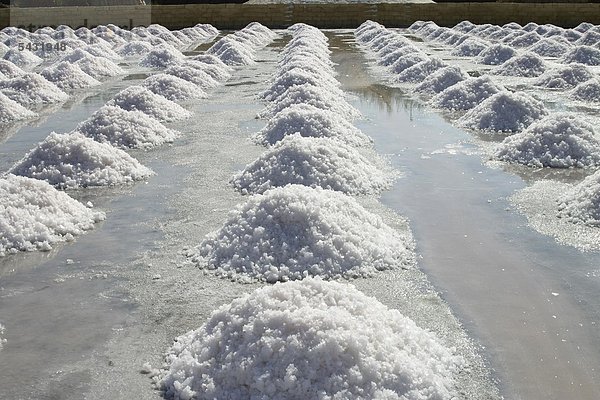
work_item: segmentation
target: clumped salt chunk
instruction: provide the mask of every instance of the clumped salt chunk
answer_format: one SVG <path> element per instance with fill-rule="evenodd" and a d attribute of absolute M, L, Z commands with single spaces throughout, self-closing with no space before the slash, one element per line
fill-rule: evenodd
<path fill-rule="evenodd" d="M 324 110 L 314 106 L 306 104 L 297 104 L 289 107 L 274 115 L 268 122 L 266 126 L 253 137 L 256 142 L 263 145 L 272 145 L 278 142 L 287 136 L 297 133 L 305 137 L 325 137 L 334 138 L 342 142 L 355 146 L 367 146 L 371 144 L 371 139 L 345 119 L 339 115 L 329 110 Z"/>
<path fill-rule="evenodd" d="M 570 51 L 562 57 L 559 61 L 566 64 L 573 63 L 579 63 L 592 66 L 596 66 L 600 65 L 600 50 L 596 48 L 588 46 L 577 46 Z"/>
<path fill-rule="evenodd" d="M 0 123 L 2 125 L 11 123 L 15 121 L 37 117 L 37 114 L 27 109 L 15 101 L 9 98 L 0 91 Z"/>
<path fill-rule="evenodd" d="M 139 148 L 148 149 L 166 143 L 172 143 L 179 133 L 167 128 L 159 121 L 140 111 L 128 111 L 116 106 L 105 105 L 94 113 L 92 116 L 78 125 L 75 130 L 99 142 L 106 142 L 121 148 Z"/>
<path fill-rule="evenodd" d="M 575 224 L 584 224 L 593 227 L 600 227 L 600 170 L 585 178 L 581 183 L 573 186 L 557 199 L 557 216 Z"/>
<path fill-rule="evenodd" d="M 221 229 L 209 235 L 190 256 L 199 267 L 214 270 L 219 276 L 236 278 L 242 281 L 254 280 L 269 281 L 302 279 L 308 275 L 332 278 L 343 277 L 366 277 L 382 270 L 397 268 L 411 268 L 414 262 L 413 239 L 389 227 L 380 217 L 365 210 L 352 198 L 342 193 L 299 185 L 289 185 L 249 197 L 245 203 L 237 207 Z"/>
<path fill-rule="evenodd" d="M 502 88 L 497 85 L 487 76 L 466 79 L 449 87 L 441 92 L 432 99 L 430 103 L 435 107 L 452 110 L 468 110 L 476 106 L 489 97 L 499 92 Z"/>
<path fill-rule="evenodd" d="M 8 174 L 0 178 L 0 256 L 21 251 L 32 251 L 38 249 L 49 250 L 54 243 L 69 240 L 93 228 L 94 224 L 106 218 L 104 213 L 89 209 L 63 192 L 56 189 L 44 181 Z"/>
<path fill-rule="evenodd" d="M 420 400 L 426 399 L 449 400 L 456 397 L 455 378 L 468 364 L 432 333 L 419 327 L 410 319 L 361 292 L 352 285 L 309 278 L 302 281 L 281 283 L 258 289 L 217 309 L 201 327 L 177 338 L 165 356 L 165 365 L 155 380 L 167 399 L 324 399 L 387 399 Z"/>
<path fill-rule="evenodd" d="M 45 181 L 60 188 L 72 188 L 94 186 L 104 186 L 128 183 L 144 179 L 153 174 L 151 170 L 143 166 L 127 153 L 107 143 L 99 143 L 76 132 L 69 134 L 62 134 L 52 133 L 34 149 L 12 167 L 9 172 L 15 175 L 25 176 Z"/>
<path fill-rule="evenodd" d="M 140 111 L 163 122 L 169 122 L 181 120 L 191 117 L 191 113 L 176 103 L 152 92 L 145 87 L 136 85 L 125 89 L 115 95 L 113 99 L 106 104 L 120 107 L 128 111 Z"/>
<path fill-rule="evenodd" d="M 162 96 L 172 101 L 180 101 L 198 98 L 202 98 L 207 97 L 206 93 L 200 88 L 190 82 L 175 76 L 163 73 L 148 77 L 143 81 L 142 85 L 154 93 Z"/>
<path fill-rule="evenodd" d="M 591 79 L 591 80 L 581 83 L 575 87 L 569 95 L 570 98 L 581 101 L 588 102 L 600 102 L 600 82 L 596 79 Z"/>
<path fill-rule="evenodd" d="M 459 67 L 453 66 L 447 66 L 442 68 L 441 68 L 425 78 L 420 84 L 415 87 L 415 91 L 424 94 L 433 95 L 441 92 L 451 86 L 468 78 L 468 74 L 464 73 Z"/>
<path fill-rule="evenodd" d="M 39 74 L 35 73 L 25 73 L 9 80 L 0 81 L 0 90 L 3 94 L 22 105 L 26 107 L 42 104 L 47 104 L 59 102 L 67 100 L 69 96 L 59 88 Z"/>
<path fill-rule="evenodd" d="M 84 72 L 78 65 L 64 61 L 48 67 L 41 71 L 40 74 L 49 81 L 53 83 L 63 90 L 73 90 L 98 85 L 101 83 Z"/>
<path fill-rule="evenodd" d="M 600 141 L 595 135 L 592 125 L 571 114 L 560 113 L 551 115 L 533 124 L 526 130 L 521 133 L 507 137 L 501 144 L 496 152 L 495 157 L 503 161 L 522 164 L 534 167 L 542 167 L 563 168 L 600 166 Z"/>
<path fill-rule="evenodd" d="M 512 58 L 500 65 L 493 73 L 498 75 L 522 77 L 536 77 L 542 75 L 546 69 L 546 63 L 541 57 L 533 53 L 523 53 Z"/>
<path fill-rule="evenodd" d="M 485 65 L 498 65 L 502 64 L 516 55 L 516 52 L 512 47 L 501 44 L 494 44 L 480 52 L 476 60 L 478 62 Z"/>
<path fill-rule="evenodd" d="M 263 193 L 271 188 L 284 186 L 290 184 L 298 184 L 313 187 L 319 187 L 351 194 L 376 194 L 390 187 L 394 177 L 393 171 L 381 162 L 376 165 L 363 156 L 354 148 L 333 139 L 305 137 L 296 134 L 284 138 L 233 178 L 232 182 L 235 188 L 245 194 Z"/>

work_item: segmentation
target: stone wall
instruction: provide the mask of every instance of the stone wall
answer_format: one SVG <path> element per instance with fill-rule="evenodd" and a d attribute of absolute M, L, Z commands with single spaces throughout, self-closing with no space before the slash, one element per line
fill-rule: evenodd
<path fill-rule="evenodd" d="M 522 3 L 486 2 L 482 3 L 419 3 L 343 4 L 207 4 L 135 6 L 35 8 L 0 10 L 0 23 L 2 27 L 10 25 L 23 27 L 67 24 L 74 27 L 113 23 L 125 27 L 158 23 L 172 29 L 180 28 L 200 23 L 209 23 L 221 29 L 239 29 L 253 20 L 273 28 L 282 28 L 297 22 L 303 22 L 322 28 L 353 28 L 368 19 L 375 20 L 389 27 L 406 27 L 418 20 L 431 20 L 443 26 L 452 26 L 465 19 L 478 24 L 484 23 L 503 24 L 513 21 L 523 24 L 529 22 L 550 23 L 571 28 L 584 21 L 600 25 L 600 3 Z"/>

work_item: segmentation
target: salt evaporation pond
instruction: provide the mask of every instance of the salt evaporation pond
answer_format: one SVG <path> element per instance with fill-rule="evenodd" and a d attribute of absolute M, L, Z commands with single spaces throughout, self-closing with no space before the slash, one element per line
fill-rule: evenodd
<path fill-rule="evenodd" d="M 563 212 L 584 217 L 588 223 L 573 223 L 565 216 L 556 220 L 587 234 L 597 229 L 586 209 L 592 209 L 597 179 L 590 168 L 573 168 L 560 172 L 488 160 L 505 135 L 480 137 L 481 130 L 466 131 L 458 127 L 460 118 L 499 92 L 545 100 L 548 93 L 558 101 L 544 104 L 551 116 L 556 108 L 568 108 L 581 120 L 581 108 L 571 108 L 573 92 L 532 85 L 538 78 L 490 74 L 497 67 L 478 63 L 467 42 L 459 56 L 450 54 L 470 36 L 495 43 L 522 26 L 480 27 L 465 23 L 456 31 L 423 23 L 413 27 L 438 32 L 433 41 L 401 29 L 377 42 L 380 58 L 355 45 L 353 31 L 317 32 L 299 24 L 275 37 L 258 25 L 249 26 L 218 53 L 186 56 L 187 62 L 157 72 L 139 66 L 144 50 L 117 60 L 105 47 L 76 63 L 85 74 L 99 70 L 101 85 L 84 87 L 52 107 L 42 102 L 24 106 L 42 117 L 11 124 L 2 135 L 0 167 L 5 172 L 52 132 L 79 132 L 101 144 L 112 144 L 157 173 L 144 183 L 51 191 L 78 201 L 78 210 L 107 218 L 79 229 L 85 235 L 57 236 L 48 252 L 20 252 L 0 258 L 0 355 L 0 389 L 10 398 L 111 398 L 116 393 L 129 398 L 162 398 L 179 394 L 184 398 L 210 381 L 215 382 L 214 397 L 236 384 L 244 361 L 256 367 L 245 390 L 273 397 L 273 393 L 304 396 L 299 379 L 311 379 L 311 388 L 329 387 L 323 396 L 385 398 L 405 392 L 405 398 L 501 399 L 598 398 L 598 336 L 594 328 L 598 291 L 598 254 L 559 244 L 526 225 L 534 220 L 512 208 L 507 197 L 535 180 L 547 193 L 552 187 L 538 178 L 559 175 L 556 194 L 523 199 L 522 207 L 551 199 L 546 215 Z M 117 50 L 134 41 L 188 47 L 194 34 L 154 26 L 125 31 L 113 26 L 73 32 L 65 27 L 46 31 L 57 38 L 79 38 Z M 400 59 L 403 46 L 449 65 L 433 83 L 409 71 L 416 81 L 402 84 L 428 88 L 421 99 L 380 79 L 385 57 Z M 308 232 L 299 262 L 286 265 L 259 253 L 234 254 L 236 241 L 295 252 L 273 239 L 272 227 Z M 266 103 L 259 98 L 278 76 L 312 79 L 320 69 L 335 74 L 311 82 L 317 90 L 299 90 L 268 113 L 262 113 Z M 281 178 L 285 151 L 305 156 L 311 168 L 289 170 L 315 187 L 267 188 L 269 179 Z M 446 89 L 474 80 L 467 75 L 485 78 L 446 97 L 453 111 L 442 116 L 425 101 Z M 198 369 L 196 347 L 216 342 L 204 333 L 213 325 L 218 334 L 231 335 L 227 352 L 215 347 Z M 279 57 L 291 34 L 318 49 L 328 42 L 327 59 L 316 60 L 310 47 Z M 239 193 L 231 184 L 232 175 L 245 168 L 260 195 Z M 389 188 L 376 178 L 388 162 L 403 174 Z M 256 340 L 234 336 L 237 328 L 271 326 Z M 277 307 L 285 296 L 297 331 L 288 330 Z M 329 282 L 299 278 L 324 273 L 324 277 L 361 276 L 350 281 Z M 311 255 L 348 268 L 345 274 L 310 260 Z M 302 333 L 318 328 L 327 345 L 317 345 Z M 159 111 L 178 109 L 171 116 L 182 115 L 180 106 L 190 117 L 169 122 Z M 277 222 L 261 212 L 276 203 L 283 219 Z M 542 56 L 547 76 L 565 66 Z M 264 256 L 275 269 L 253 269 L 252 262 Z M 341 157 L 330 164 L 317 162 L 319 151 Z M 201 249 L 205 260 L 219 260 L 221 270 L 212 270 L 200 262 Z M 593 96 L 592 84 L 576 103 L 594 107 L 583 95 Z M 213 368 L 220 356 L 230 360 L 227 370 Z M 338 191 L 316 188 L 334 178 Z M 344 102 L 322 93 L 342 90 Z M 191 88 L 207 97 L 185 99 Z M 152 96 L 163 93 L 176 102 L 169 104 Z M 518 44 L 538 36 L 513 35 Z M 360 270 L 358 261 L 372 259 L 371 267 Z M 0 62 L 15 77 L 25 73 Z M 359 364 L 344 358 L 353 348 Z M 584 136 L 571 128 L 572 144 Z M 581 31 L 567 30 L 564 37 L 583 36 Z M 361 376 L 361 381 L 348 386 L 349 376 Z M 319 298 L 340 300 L 334 305 L 318 302 Z M 216 32 L 194 28 L 204 38 Z M 390 39 L 411 44 L 393 48 Z M 250 214 L 229 214 L 239 206 Z M 543 37 L 542 26 L 527 26 Z M 275 358 L 273 343 L 284 343 Z M 366 233 L 384 232 L 381 241 Z M 347 188 L 368 188 L 367 195 Z M 74 204 L 62 199 L 56 203 L 63 207 Z M 296 280 L 272 285 L 263 281 Z M 289 146 L 296 141 L 319 144 Z M 292 356 L 299 362 L 288 369 Z M 330 197 L 310 194 L 334 192 Z M 385 250 L 391 257 L 375 256 Z"/>

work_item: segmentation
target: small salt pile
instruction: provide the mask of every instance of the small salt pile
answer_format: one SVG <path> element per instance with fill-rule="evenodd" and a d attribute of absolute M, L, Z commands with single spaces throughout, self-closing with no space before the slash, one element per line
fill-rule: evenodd
<path fill-rule="evenodd" d="M 171 65 L 175 65 L 181 63 L 186 58 L 182 52 L 171 46 L 165 45 L 160 45 L 162 46 L 155 47 L 145 55 L 142 59 L 139 64 L 140 66 L 152 68 L 165 68 Z"/>
<path fill-rule="evenodd" d="M 558 207 L 557 216 L 575 224 L 582 224 L 594 227 L 600 227 L 600 171 L 598 171 L 584 179 L 581 183 L 573 186 L 557 199 Z"/>
<path fill-rule="evenodd" d="M 592 125 L 582 120 L 575 115 L 563 113 L 557 113 L 549 116 L 533 124 L 526 130 L 521 133 L 507 137 L 499 147 L 495 154 L 496 158 L 503 161 L 522 164 L 533 167 L 569 168 L 574 167 L 591 167 L 600 166 L 600 141 L 596 136 Z"/>
<path fill-rule="evenodd" d="M 426 54 L 419 51 L 407 54 L 398 58 L 394 63 L 389 66 L 389 72 L 394 75 L 402 73 L 405 69 L 409 68 L 416 64 L 431 59 Z"/>
<path fill-rule="evenodd" d="M 480 52 L 476 60 L 479 63 L 486 65 L 498 65 L 502 64 L 516 55 L 516 52 L 512 47 L 501 44 L 494 44 Z"/>
<path fill-rule="evenodd" d="M 37 117 L 37 114 L 27 109 L 15 101 L 9 98 L 0 92 L 0 124 L 3 125 L 11 123 L 20 120 L 28 119 Z"/>
<path fill-rule="evenodd" d="M 381 163 L 376 165 L 363 156 L 356 149 L 334 139 L 326 138 L 303 137 L 296 134 L 284 138 L 233 178 L 233 186 L 244 194 L 264 193 L 266 190 L 291 184 L 297 184 L 339 191 L 349 194 L 376 194 L 390 187 L 393 177 L 392 172 Z"/>
<path fill-rule="evenodd" d="M 145 55 L 151 51 L 153 47 L 150 43 L 143 41 L 137 40 L 125 44 L 117 48 L 116 51 L 120 56 L 125 57 L 137 57 Z"/>
<path fill-rule="evenodd" d="M 566 64 L 575 63 L 579 63 L 592 66 L 596 66 L 600 65 L 600 50 L 593 47 L 587 46 L 577 46 L 570 51 L 562 57 L 559 61 Z"/>
<path fill-rule="evenodd" d="M 451 86 L 468 78 L 468 74 L 464 73 L 459 67 L 453 66 L 448 66 L 439 69 L 427 77 L 418 85 L 414 89 L 416 92 L 428 95 L 434 95 L 441 92 Z"/>
<path fill-rule="evenodd" d="M 136 85 L 127 88 L 116 94 L 112 100 L 107 103 L 107 105 L 114 105 L 129 111 L 140 111 L 163 122 L 169 122 L 181 120 L 191 117 L 191 113 L 176 103 L 152 92 L 145 87 Z"/>
<path fill-rule="evenodd" d="M 52 133 L 34 149 L 12 167 L 8 173 L 46 181 L 50 184 L 62 188 L 73 188 L 93 186 L 104 186 L 122 184 L 144 179 L 153 174 L 151 170 L 145 167 L 125 152 L 106 143 L 99 143 L 77 132 L 70 134 L 62 134 Z"/>
<path fill-rule="evenodd" d="M 94 224 L 105 219 L 104 213 L 89 209 L 63 192 L 59 191 L 44 181 L 8 174 L 0 178 L 0 256 L 4 256 L 8 253 L 15 253 L 19 251 L 50 250 L 55 243 L 74 240 L 74 237 L 80 235 L 93 228 Z"/>
<path fill-rule="evenodd" d="M 53 83 L 63 90 L 74 90 L 88 87 L 98 85 L 101 83 L 82 71 L 78 65 L 64 61 L 50 66 L 41 71 L 40 74 L 49 81 Z"/>
<path fill-rule="evenodd" d="M 575 100 L 587 102 L 600 102 L 600 82 L 596 79 L 591 79 L 591 80 L 581 83 L 575 87 L 569 95 L 569 97 Z"/>
<path fill-rule="evenodd" d="M 295 68 L 290 70 L 286 70 L 282 73 L 278 74 L 272 81 L 270 85 L 260 96 L 262 98 L 268 101 L 273 101 L 282 96 L 287 89 L 293 86 L 301 86 L 306 85 L 326 87 L 337 95 L 339 96 L 343 96 L 343 92 L 339 87 L 340 85 L 338 81 L 330 75 L 321 73 L 317 75 L 317 74 L 302 68 Z"/>
<path fill-rule="evenodd" d="M 11 62 L 17 66 L 21 68 L 29 68 L 41 63 L 43 60 L 30 51 L 26 49 L 22 50 L 11 48 L 6 52 L 2 58 L 7 61 Z"/>
<path fill-rule="evenodd" d="M 208 54 L 212 54 L 218 57 L 228 66 L 238 66 L 253 64 L 253 53 L 247 44 L 244 44 L 233 38 L 229 35 L 221 39 L 205 52 Z"/>
<path fill-rule="evenodd" d="M 409 318 L 366 295 L 352 285 L 309 278 L 302 281 L 281 283 L 258 289 L 216 309 L 201 327 L 177 338 L 165 356 L 165 366 L 154 379 L 167 399 L 324 399 L 391 399 L 414 400 L 433 399 L 448 400 L 456 396 L 456 376 L 467 366 L 465 361 L 432 333 L 419 327 Z"/>
<path fill-rule="evenodd" d="M 125 71 L 115 63 L 108 59 L 94 56 L 86 52 L 88 54 L 75 62 L 85 73 L 98 80 L 104 79 L 123 74 Z"/>
<path fill-rule="evenodd" d="M 59 102 L 67 100 L 69 96 L 55 85 L 47 80 L 41 75 L 34 73 L 25 73 L 9 80 L 0 81 L 0 92 L 25 107 Z"/>
<path fill-rule="evenodd" d="M 547 88 L 560 89 L 569 89 L 574 87 L 581 83 L 589 80 L 593 78 L 592 72 L 585 66 L 581 64 L 572 64 L 567 66 L 561 67 L 555 69 L 549 70 L 541 76 L 535 83 L 535 85 Z"/>
<path fill-rule="evenodd" d="M 162 73 L 148 77 L 142 82 L 142 86 L 147 88 L 154 93 L 162 96 L 172 101 L 181 101 L 199 98 L 203 98 L 207 97 L 206 93 L 197 86 L 190 82 L 172 75 Z"/>
<path fill-rule="evenodd" d="M 478 55 L 484 50 L 489 48 L 490 44 L 481 40 L 474 38 L 468 38 L 455 48 L 451 53 L 452 55 L 464 57 L 473 57 Z"/>
<path fill-rule="evenodd" d="M 497 69 L 493 71 L 494 74 L 506 76 L 523 77 L 537 77 L 543 74 L 546 69 L 546 63 L 541 57 L 533 53 L 524 53 L 514 57 L 497 67 Z"/>
<path fill-rule="evenodd" d="M 105 105 L 94 113 L 92 116 L 78 125 L 75 130 L 90 138 L 102 143 L 108 143 L 121 148 L 139 148 L 148 149 L 166 143 L 172 143 L 179 134 L 177 132 L 167 128 L 157 120 L 140 111 L 128 111 L 116 106 Z"/>
<path fill-rule="evenodd" d="M 433 73 L 446 66 L 446 64 L 440 59 L 432 57 L 424 61 L 418 63 L 404 70 L 394 78 L 394 82 L 413 83 L 419 83 L 429 76 Z"/>
<path fill-rule="evenodd" d="M 551 38 L 547 38 L 541 40 L 527 50 L 543 57 L 560 57 L 567 53 L 570 47 L 567 45 L 557 40 Z"/>
<path fill-rule="evenodd" d="M 307 276 L 335 277 L 369 277 L 378 271 L 395 268 L 411 268 L 414 262 L 413 244 L 412 239 L 403 235 L 386 225 L 380 217 L 367 211 L 351 197 L 339 192 L 297 185 L 289 185 L 249 197 L 245 203 L 232 212 L 222 228 L 208 236 L 189 256 L 198 266 L 216 271 L 218 276 L 236 278 L 243 281 L 258 280 L 270 282 L 301 279 Z"/>
<path fill-rule="evenodd" d="M 22 70 L 22 69 L 10 62 L 2 59 L 1 61 L 0 59 L 0 73 L 8 78 L 14 78 L 18 76 L 22 75 L 26 72 Z"/>
<path fill-rule="evenodd" d="M 487 76 L 483 76 L 476 78 L 468 78 L 447 88 L 434 97 L 430 102 L 431 105 L 437 108 L 459 111 L 472 109 L 489 97 L 503 90 L 497 85 Z"/>
<path fill-rule="evenodd" d="M 200 67 L 189 62 L 171 66 L 164 71 L 164 73 L 177 77 L 194 84 L 202 89 L 207 89 L 212 88 L 218 85 L 218 82 Z"/>
<path fill-rule="evenodd" d="M 507 43 L 511 46 L 517 48 L 522 48 L 529 47 L 539 42 L 544 38 L 535 32 L 529 32 L 520 36 Z"/>

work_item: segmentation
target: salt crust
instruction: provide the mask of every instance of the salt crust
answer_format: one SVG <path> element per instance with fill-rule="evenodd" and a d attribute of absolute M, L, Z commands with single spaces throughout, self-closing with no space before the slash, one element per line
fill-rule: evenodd
<path fill-rule="evenodd" d="M 145 167 L 125 152 L 107 143 L 100 143 L 79 133 L 75 132 L 70 134 L 63 134 L 51 133 L 44 141 L 40 143 L 21 160 L 12 167 L 9 172 L 15 175 L 25 176 L 45 181 L 60 188 L 72 188 L 94 186 L 106 186 L 127 183 L 144 179 L 153 174 L 151 170 Z"/>
<path fill-rule="evenodd" d="M 154 93 L 162 96 L 172 101 L 180 101 L 199 98 L 204 98 L 208 96 L 202 89 L 190 82 L 172 75 L 162 73 L 148 77 L 142 82 L 142 86 L 147 88 Z"/>
<path fill-rule="evenodd" d="M 475 107 L 489 97 L 499 92 L 503 89 L 497 85 L 487 76 L 475 78 L 468 78 L 447 88 L 434 97 L 429 103 L 433 106 L 439 108 L 459 111 L 462 110 L 468 110 Z"/>
<path fill-rule="evenodd" d="M 600 227 L 600 171 L 598 171 L 583 180 L 582 182 L 572 187 L 565 193 L 557 199 L 558 207 L 558 216 L 570 222 L 577 224 L 584 224 L 593 227 Z"/>
<path fill-rule="evenodd" d="M 152 92 L 145 87 L 136 85 L 127 88 L 116 94 L 112 100 L 106 104 L 120 107 L 128 111 L 140 111 L 163 122 L 169 122 L 181 120 L 191 117 L 192 114 L 176 103 Z"/>
<path fill-rule="evenodd" d="M 139 148 L 148 149 L 160 145 L 173 142 L 179 133 L 167 128 L 157 120 L 140 111 L 128 111 L 116 106 L 105 105 L 94 113 L 92 116 L 78 125 L 75 130 L 101 143 L 109 143 L 120 148 Z"/>
<path fill-rule="evenodd" d="M 522 164 L 538 168 L 542 167 L 563 168 L 600 166 L 600 142 L 595 135 L 593 126 L 572 114 L 558 113 L 549 116 L 533 124 L 526 130 L 519 134 L 513 135 L 505 139 L 495 153 L 495 157 L 503 161 Z"/>
<path fill-rule="evenodd" d="M 448 400 L 454 396 L 454 376 L 467 366 L 464 359 L 454 354 L 455 350 L 445 347 L 435 335 L 418 327 L 411 319 L 367 296 L 351 285 L 314 279 L 296 282 L 280 283 L 258 289 L 217 309 L 201 327 L 178 337 L 166 355 L 164 368 L 156 379 L 167 399 L 271 399 L 275 400 L 334 399 L 413 400 L 433 399 Z"/>
<path fill-rule="evenodd" d="M 63 192 L 57 190 L 46 182 L 25 177 L 20 177 L 8 174 L 0 178 L 0 256 L 21 251 L 50 250 L 53 243 L 73 240 L 75 236 L 80 235 L 93 228 L 94 224 L 105 219 L 105 213 L 90 210 Z"/>
<path fill-rule="evenodd" d="M 521 131 L 537 120 L 548 114 L 547 110 L 542 102 L 523 92 L 511 92 L 504 90 L 491 96 L 469 111 L 457 121 L 460 126 L 485 132 L 500 133 L 513 133 Z"/>
<path fill-rule="evenodd" d="M 271 188 L 284 186 L 288 184 L 296 184 L 333 190 L 355 195 L 364 194 L 376 194 L 390 187 L 394 176 L 390 168 L 384 168 L 382 161 L 377 166 L 363 156 L 355 149 L 334 139 L 305 137 L 296 134 L 287 136 L 239 173 L 231 180 L 235 188 L 245 194 L 263 193 Z"/>
<path fill-rule="evenodd" d="M 323 137 L 334 138 L 342 142 L 355 146 L 367 146 L 371 144 L 371 139 L 344 118 L 330 110 L 326 110 L 307 104 L 297 104 L 289 107 L 274 115 L 268 122 L 266 126 L 253 137 L 256 142 L 263 145 L 272 145 L 278 142 L 287 136 L 297 133 L 305 137 Z"/>
<path fill-rule="evenodd" d="M 64 61 L 47 67 L 39 73 L 49 81 L 53 83 L 63 90 L 74 90 L 98 85 L 101 83 L 82 71 L 80 67 L 76 64 L 75 64 Z"/>

